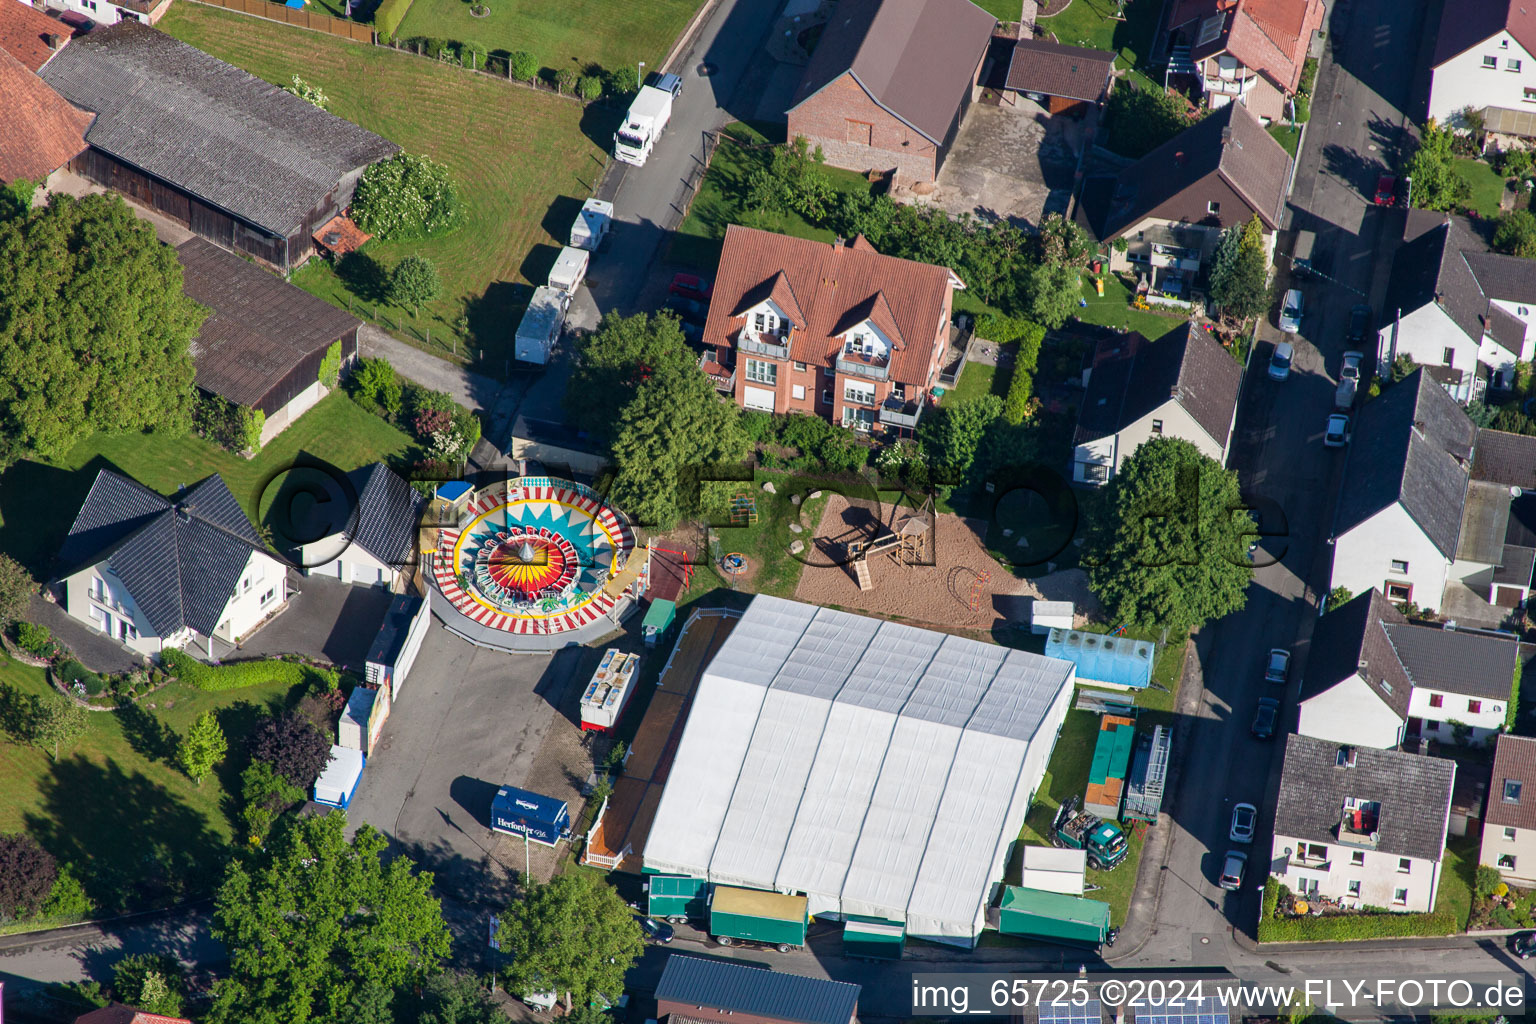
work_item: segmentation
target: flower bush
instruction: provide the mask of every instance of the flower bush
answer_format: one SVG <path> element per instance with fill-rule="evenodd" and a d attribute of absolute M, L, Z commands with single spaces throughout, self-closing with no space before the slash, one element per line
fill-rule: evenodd
<path fill-rule="evenodd" d="M 354 195 L 352 217 L 362 229 L 385 239 L 404 239 L 428 237 L 451 229 L 459 218 L 461 206 L 457 188 L 446 168 L 426 157 L 402 153 L 389 160 L 373 164 L 363 173 Z"/>
<path fill-rule="evenodd" d="M 285 91 L 323 110 L 328 108 L 329 98 L 320 87 L 311 84 L 297 75 L 292 75 L 292 85 L 282 87 Z"/>

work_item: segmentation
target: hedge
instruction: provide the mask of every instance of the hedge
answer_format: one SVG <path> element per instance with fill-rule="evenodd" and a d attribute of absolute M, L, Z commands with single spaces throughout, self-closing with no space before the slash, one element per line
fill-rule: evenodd
<path fill-rule="evenodd" d="M 374 24 L 380 43 L 386 43 L 392 40 L 399 26 L 404 19 L 413 0 L 382 0 L 375 13 Z"/>
<path fill-rule="evenodd" d="M 274 681 L 290 687 L 324 678 L 324 670 L 296 662 L 280 660 L 252 660 L 213 666 L 200 662 L 179 649 L 167 649 L 160 654 L 166 668 L 179 679 L 201 690 L 213 692 L 241 689 Z"/>
<path fill-rule="evenodd" d="M 1257 929 L 1258 942 L 1355 941 L 1369 939 L 1420 936 L 1445 936 L 1461 932 L 1454 914 L 1444 911 L 1425 913 L 1385 913 L 1317 917 L 1273 918 L 1273 912 L 1278 902 L 1279 886 L 1272 876 L 1266 883 L 1263 904 L 1263 914 Z"/>

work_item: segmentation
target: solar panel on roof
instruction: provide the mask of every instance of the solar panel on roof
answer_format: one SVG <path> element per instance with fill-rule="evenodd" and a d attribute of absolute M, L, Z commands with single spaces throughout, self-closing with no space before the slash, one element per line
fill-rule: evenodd
<path fill-rule="evenodd" d="M 1102 1009 L 1100 1001 L 1096 999 L 1088 999 L 1078 1006 L 1069 1001 L 1056 1003 L 1044 1002 L 1039 1007 L 1039 1019 L 1042 1024 L 1100 1024 L 1102 1017 Z"/>
<path fill-rule="evenodd" d="M 1169 1005 L 1163 1000 L 1154 1001 L 1145 998 L 1135 1006 L 1135 1017 L 1137 1024 L 1231 1024 L 1228 1010 L 1217 998 L 1208 996 L 1197 999 L 1185 999 L 1176 1004 Z M 1046 1021 L 1042 1014 L 1042 1022 Z"/>

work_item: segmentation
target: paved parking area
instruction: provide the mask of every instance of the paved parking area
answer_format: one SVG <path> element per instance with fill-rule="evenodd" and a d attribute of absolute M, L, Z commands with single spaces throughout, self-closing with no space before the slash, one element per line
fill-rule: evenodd
<path fill-rule="evenodd" d="M 391 594 L 384 588 L 343 583 L 339 580 L 305 576 L 290 572 L 290 591 L 300 591 L 283 612 L 260 629 L 233 654 L 217 651 L 222 657 L 245 659 L 294 653 L 325 660 L 360 671 L 390 602 Z"/>
<path fill-rule="evenodd" d="M 955 216 L 967 212 L 986 219 L 1008 219 L 1021 226 L 1036 226 L 1047 213 L 1066 213 L 1076 160 L 1066 138 L 1073 125 L 1063 118 L 1049 119 L 1042 107 L 1020 96 L 1017 107 L 974 103 L 968 110 L 954 144 L 939 173 L 933 194 L 922 200 Z"/>

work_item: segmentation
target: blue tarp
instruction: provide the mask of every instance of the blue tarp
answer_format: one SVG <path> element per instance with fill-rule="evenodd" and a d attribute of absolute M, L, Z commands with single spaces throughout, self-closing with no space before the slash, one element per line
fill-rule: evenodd
<path fill-rule="evenodd" d="M 452 481 L 441 485 L 437 488 L 436 496 L 444 501 L 455 502 L 465 495 L 472 488 L 469 483 L 462 481 Z M 292 6 L 292 0 L 289 1 Z"/>
<path fill-rule="evenodd" d="M 553 846 L 569 828 L 570 818 L 567 805 L 564 801 L 504 785 L 498 791 L 492 803 L 490 827 L 494 830 L 517 835 L 525 835 L 531 840 Z"/>

